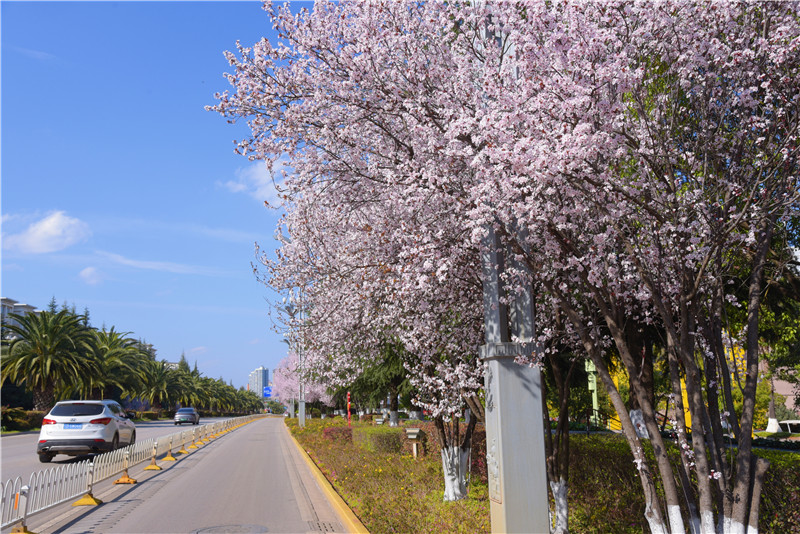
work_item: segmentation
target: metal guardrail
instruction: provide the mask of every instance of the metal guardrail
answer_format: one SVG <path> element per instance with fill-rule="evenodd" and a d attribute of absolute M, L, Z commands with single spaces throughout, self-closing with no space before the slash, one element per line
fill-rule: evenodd
<path fill-rule="evenodd" d="M 152 459 L 155 449 L 155 456 L 161 456 L 178 448 L 189 447 L 197 441 L 219 433 L 230 430 L 262 416 L 251 415 L 203 425 L 189 431 L 184 430 L 155 439 L 149 439 L 76 463 L 51 468 L 31 474 L 28 484 L 24 486 L 20 476 L 0 484 L 0 528 L 5 528 L 20 522 L 24 525 L 29 516 L 83 496 L 92 494 L 92 487 L 98 483 L 125 472 L 128 468 Z"/>

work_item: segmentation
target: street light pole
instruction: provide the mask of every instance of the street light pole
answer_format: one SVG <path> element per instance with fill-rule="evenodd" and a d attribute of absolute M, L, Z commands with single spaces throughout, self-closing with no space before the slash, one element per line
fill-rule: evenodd
<path fill-rule="evenodd" d="M 298 418 L 298 423 L 300 427 L 305 427 L 305 393 L 303 371 L 303 346 L 302 339 L 298 347 L 295 347 L 298 355 L 298 368 L 297 370 L 299 379 Z M 283 308 L 292 320 L 297 314 L 302 323 L 302 306 L 296 309 L 291 303 Z M 283 340 L 286 341 L 289 345 L 289 341 Z"/>
<path fill-rule="evenodd" d="M 287 400 L 289 405 L 288 408 L 289 409 L 288 416 L 290 418 L 295 418 L 295 400 L 293 396 L 292 398 Z M 291 351 L 291 346 L 290 342 L 286 339 L 280 340 L 288 345 L 287 346 Z M 288 313 L 290 313 L 290 308 L 285 306 L 284 310 Z"/>
<path fill-rule="evenodd" d="M 302 343 L 298 350 L 299 372 L 299 419 L 298 423 L 300 427 L 305 427 L 305 393 L 303 373 L 303 354 Z M 302 318 L 302 309 L 301 311 L 301 320 Z"/>

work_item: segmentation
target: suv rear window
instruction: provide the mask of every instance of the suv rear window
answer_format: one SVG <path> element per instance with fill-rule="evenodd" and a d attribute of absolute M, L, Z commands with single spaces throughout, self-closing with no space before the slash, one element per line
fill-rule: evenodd
<path fill-rule="evenodd" d="M 57 405 L 51 410 L 50 414 L 54 416 L 85 416 L 98 415 L 102 413 L 105 405 L 99 404 L 92 404 L 70 403 L 66 404 Z"/>

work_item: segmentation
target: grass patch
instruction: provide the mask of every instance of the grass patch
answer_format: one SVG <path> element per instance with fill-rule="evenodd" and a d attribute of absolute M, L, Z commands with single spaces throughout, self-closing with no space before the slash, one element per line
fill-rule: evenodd
<path fill-rule="evenodd" d="M 347 426 L 346 421 L 307 419 L 305 429 L 298 428 L 295 419 L 286 419 L 287 425 L 327 478 L 371 533 L 443 533 L 458 532 L 471 533 L 490 532 L 488 490 L 484 484 L 477 483 L 472 485 L 467 499 L 453 503 L 443 503 L 443 478 L 441 460 L 438 454 L 429 454 L 416 459 L 410 454 L 397 448 L 405 439 L 402 429 L 372 426 L 368 423 L 353 423 L 353 442 L 348 441 L 343 432 L 327 431 L 327 438 L 323 433 L 326 428 Z"/>
<path fill-rule="evenodd" d="M 427 436 L 426 454 L 415 460 L 402 428 L 375 426 L 368 422 L 354 422 L 350 432 L 344 419 L 307 419 L 305 428 L 298 428 L 296 419 L 285 419 L 287 426 L 335 488 L 371 533 L 471 533 L 490 532 L 489 506 L 485 460 L 485 434 L 479 425 L 476 430 L 472 455 L 472 468 L 468 498 L 454 503 L 443 503 L 443 479 L 439 447 L 432 424 L 416 422 L 408 426 L 422 427 Z M 571 446 L 569 500 L 570 511 L 569 528 L 573 534 L 604 534 L 610 532 L 628 534 L 648 533 L 640 482 L 626 442 L 621 436 L 613 434 L 571 434 Z M 800 453 L 758 449 L 755 454 L 771 461 L 761 499 L 759 531 L 765 533 L 800 532 Z M 677 448 L 671 456 L 679 463 Z M 646 454 L 652 457 L 652 451 L 646 446 Z"/>

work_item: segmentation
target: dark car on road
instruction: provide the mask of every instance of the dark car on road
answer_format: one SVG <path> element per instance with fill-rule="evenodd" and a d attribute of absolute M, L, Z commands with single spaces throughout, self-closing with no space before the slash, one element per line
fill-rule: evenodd
<path fill-rule="evenodd" d="M 199 422 L 200 417 L 198 411 L 193 407 L 187 407 L 183 408 L 180 408 L 176 413 L 174 417 L 174 424 L 177 425 L 184 423 L 191 423 L 196 425 L 200 423 Z"/>

